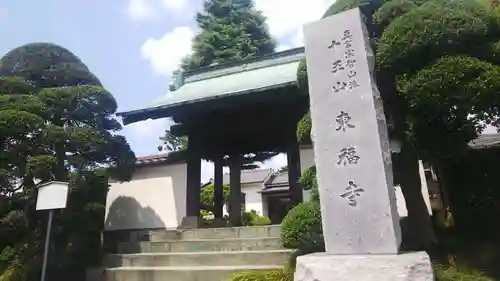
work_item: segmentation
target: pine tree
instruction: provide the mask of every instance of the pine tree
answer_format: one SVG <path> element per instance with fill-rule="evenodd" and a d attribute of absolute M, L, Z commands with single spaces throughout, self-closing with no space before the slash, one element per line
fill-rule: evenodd
<path fill-rule="evenodd" d="M 202 12 L 197 13 L 196 20 L 201 32 L 193 39 L 193 53 L 182 60 L 181 69 L 187 71 L 202 67 L 236 61 L 255 56 L 260 56 L 274 52 L 276 44 L 269 32 L 265 16 L 255 8 L 253 0 L 204 0 Z M 255 163 L 264 161 L 279 154 L 275 152 L 258 152 L 250 154 L 243 155 L 242 169 L 254 169 L 259 167 Z M 187 142 L 186 138 L 175 137 L 167 130 L 165 136 L 160 138 L 162 145 L 167 147 L 184 148 Z M 222 164 L 228 167 L 228 160 L 226 156 Z"/>
<path fill-rule="evenodd" d="M 275 46 L 275 41 L 271 38 L 265 18 L 261 11 L 257 10 L 254 6 L 253 0 L 205 0 L 203 6 L 203 11 L 196 15 L 196 21 L 201 30 L 199 34 L 194 38 L 193 45 L 193 54 L 185 58 L 182 63 L 182 70 L 190 70 L 211 65 L 240 60 L 249 57 L 262 55 L 274 52 Z"/>

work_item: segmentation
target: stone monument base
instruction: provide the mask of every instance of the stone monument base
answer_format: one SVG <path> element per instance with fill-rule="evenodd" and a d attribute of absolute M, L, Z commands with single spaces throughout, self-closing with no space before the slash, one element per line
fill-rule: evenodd
<path fill-rule="evenodd" d="M 298 257 L 294 277 L 294 281 L 325 281 L 329 280 L 344 281 L 434 281 L 434 276 L 430 258 L 426 252 L 412 252 L 396 255 L 328 255 L 325 253 L 317 253 Z"/>

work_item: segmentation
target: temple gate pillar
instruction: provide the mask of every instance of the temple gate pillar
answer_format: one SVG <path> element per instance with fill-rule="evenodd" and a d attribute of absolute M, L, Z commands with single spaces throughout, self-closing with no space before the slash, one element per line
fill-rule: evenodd
<path fill-rule="evenodd" d="M 289 188 L 292 202 L 294 206 L 302 202 L 303 200 L 303 194 L 302 187 L 299 183 L 301 173 L 300 162 L 300 146 L 298 141 L 296 137 L 295 130 L 294 131 L 293 136 L 290 143 L 287 147 L 287 160 L 288 174 Z"/>
<path fill-rule="evenodd" d="M 241 174 L 242 156 L 238 154 L 230 155 L 229 163 L 230 169 L 230 198 L 229 202 L 230 210 L 230 220 L 232 226 L 237 226 L 241 225 Z"/>
<path fill-rule="evenodd" d="M 186 152 L 187 168 L 186 198 L 186 216 L 182 222 L 181 228 L 187 229 L 188 228 L 198 228 L 200 217 L 200 205 L 201 207 L 200 199 L 201 177 L 201 146 L 200 139 L 194 135 L 188 135 L 188 148 Z"/>
<path fill-rule="evenodd" d="M 217 156 L 214 160 L 214 196 L 213 194 L 214 202 L 214 215 L 215 219 L 222 219 L 223 217 L 224 198 L 223 187 L 223 155 Z"/>

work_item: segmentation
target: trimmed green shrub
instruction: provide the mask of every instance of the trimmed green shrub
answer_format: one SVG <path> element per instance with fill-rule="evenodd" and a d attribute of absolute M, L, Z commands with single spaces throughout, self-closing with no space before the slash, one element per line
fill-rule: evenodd
<path fill-rule="evenodd" d="M 373 22 L 382 30 L 389 25 L 392 21 L 400 16 L 405 14 L 418 6 L 410 0 L 391 0 L 386 2 L 374 13 L 373 18 Z"/>
<path fill-rule="evenodd" d="M 446 55 L 462 53 L 466 53 L 474 46 L 486 43 L 490 20 L 489 14 L 475 1 L 465 0 L 456 1 L 434 0 L 426 3 L 410 11 L 391 22 L 384 31 L 379 42 L 377 53 L 378 67 L 396 74 L 409 73 L 422 67 L 433 59 Z"/>
<path fill-rule="evenodd" d="M 302 175 L 299 182 L 303 187 L 304 190 L 311 190 L 311 200 L 315 201 L 319 201 L 319 194 L 316 176 L 316 168 L 317 167 L 313 166 L 305 170 Z"/>
<path fill-rule="evenodd" d="M 318 201 L 308 201 L 310 202 L 305 202 L 298 205 L 289 212 L 282 222 L 281 239 L 285 248 L 296 249 L 302 254 L 318 252 L 324 251 L 324 241 L 322 227 L 320 205 Z"/>
<path fill-rule="evenodd" d="M 469 268 L 461 266 L 439 265 L 435 265 L 434 268 L 437 281 L 493 281 L 495 280 L 486 276 L 482 273 L 476 270 L 473 270 Z"/>
<path fill-rule="evenodd" d="M 251 212 L 242 212 L 242 225 L 245 226 L 252 226 L 267 225 L 271 224 L 271 220 L 267 217 L 263 216 L 261 216 L 254 210 L 249 211 Z"/>
<path fill-rule="evenodd" d="M 231 277 L 227 281 L 293 281 L 293 270 L 269 270 L 261 271 L 255 270 L 257 271 L 247 271 L 237 272 L 231 275 Z"/>

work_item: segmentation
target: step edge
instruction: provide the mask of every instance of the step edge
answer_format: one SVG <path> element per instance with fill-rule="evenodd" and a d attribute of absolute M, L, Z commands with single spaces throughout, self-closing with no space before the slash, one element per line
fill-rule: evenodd
<path fill-rule="evenodd" d="M 249 265 L 247 266 L 168 266 L 164 267 L 152 266 L 130 267 L 123 267 L 105 268 L 104 271 L 217 271 L 222 270 L 220 271 L 235 270 L 263 270 L 270 269 L 268 270 L 277 269 L 282 269 L 286 267 L 283 265 Z"/>
<path fill-rule="evenodd" d="M 173 256 L 196 255 L 215 255 L 226 254 L 230 255 L 243 254 L 256 254 L 279 253 L 292 253 L 297 250 L 285 249 L 277 249 L 275 250 L 259 250 L 237 251 L 214 251 L 192 252 L 151 252 L 141 253 L 119 254 L 106 254 L 107 257 L 131 257 L 152 256 Z"/>
<path fill-rule="evenodd" d="M 211 242 L 232 241 L 243 241 L 247 240 L 251 241 L 258 240 L 281 240 L 281 238 L 279 237 L 255 237 L 243 238 L 239 237 L 241 238 L 217 238 L 195 239 L 181 239 L 177 240 L 173 239 L 160 240 L 148 241 L 138 241 L 120 242 L 120 244 L 135 243 L 133 244 L 144 243 L 169 243 L 190 242 L 207 242 L 205 241 Z"/>

